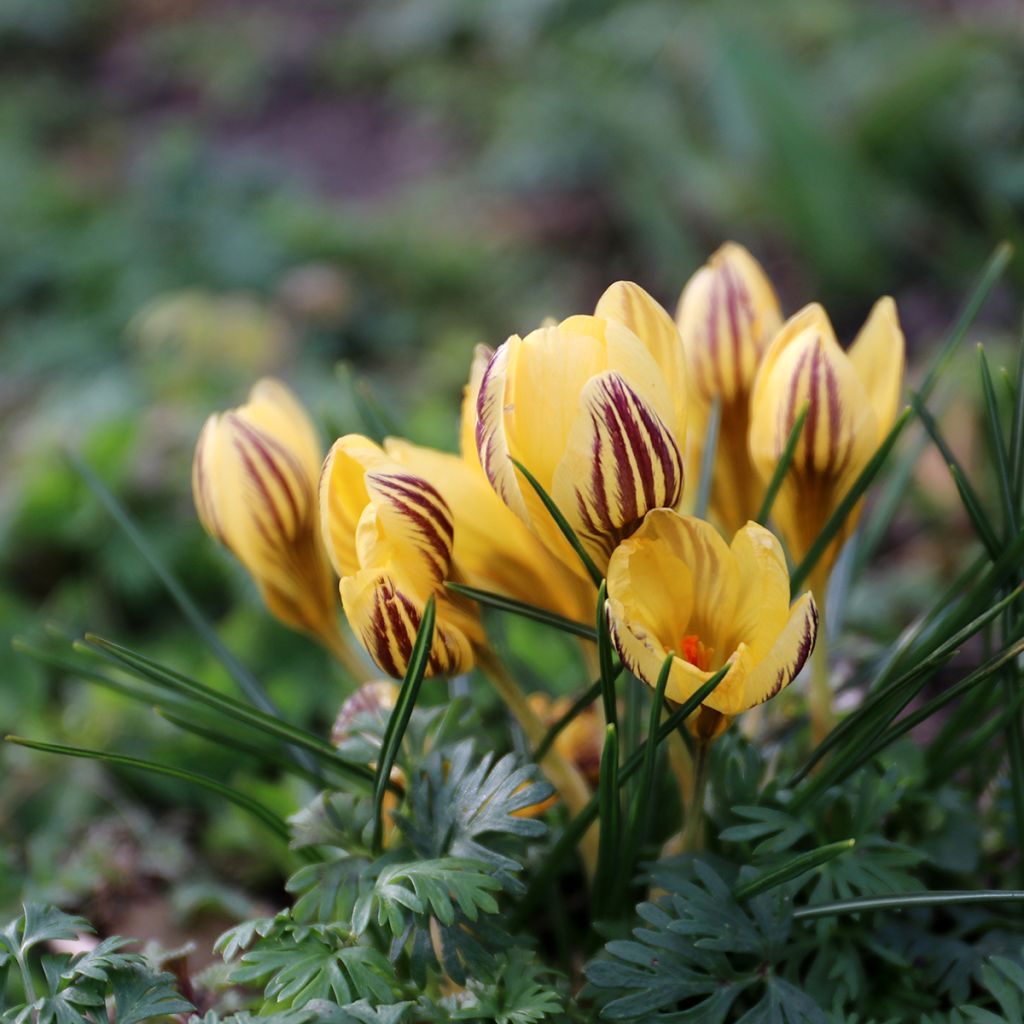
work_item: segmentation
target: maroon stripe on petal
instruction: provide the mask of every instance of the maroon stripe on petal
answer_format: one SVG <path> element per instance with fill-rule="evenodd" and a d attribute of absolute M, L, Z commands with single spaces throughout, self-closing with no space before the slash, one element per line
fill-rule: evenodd
<path fill-rule="evenodd" d="M 297 479 L 302 479 L 301 467 L 297 466 L 292 455 L 273 439 L 252 427 L 240 417 L 231 416 L 235 426 L 244 434 L 259 456 L 263 463 L 277 482 L 290 506 L 296 526 L 302 518 L 297 499 L 287 478 L 282 470 L 278 459 L 282 459 L 290 463 L 290 467 Z M 270 453 L 271 446 L 276 450 L 277 458 Z"/>
<path fill-rule="evenodd" d="M 796 405 L 800 389 L 800 379 L 809 357 L 809 350 L 805 349 L 799 358 L 791 374 L 789 391 L 784 419 L 780 422 L 776 440 L 777 452 L 781 454 L 786 440 L 795 420 Z M 805 451 L 813 451 L 813 444 L 811 440 L 810 410 L 802 432 L 802 441 Z M 813 395 L 810 400 L 813 406 Z"/>
<path fill-rule="evenodd" d="M 394 678 L 401 678 L 403 674 L 394 660 L 389 640 L 389 630 L 385 615 L 386 594 L 389 589 L 392 594 L 394 589 L 387 583 L 383 582 L 374 593 L 373 611 L 370 618 L 370 627 L 368 632 L 364 632 L 364 641 L 380 668 Z"/>
<path fill-rule="evenodd" d="M 268 509 L 274 522 L 275 529 L 278 535 L 284 537 L 288 536 L 281 514 L 268 488 L 264 479 L 257 468 L 244 442 L 239 436 L 234 436 L 233 444 L 243 464 L 246 476 L 256 489 L 262 504 Z M 254 520 L 259 517 L 254 514 Z"/>

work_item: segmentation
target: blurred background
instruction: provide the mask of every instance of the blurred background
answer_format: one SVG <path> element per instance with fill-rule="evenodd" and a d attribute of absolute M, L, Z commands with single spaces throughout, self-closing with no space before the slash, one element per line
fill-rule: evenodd
<path fill-rule="evenodd" d="M 360 427 L 360 379 L 413 440 L 453 448 L 457 408 L 473 345 L 531 329 L 544 316 L 586 311 L 613 279 L 636 279 L 672 309 L 686 277 L 727 237 L 746 243 L 769 269 L 788 312 L 818 298 L 848 340 L 879 293 L 895 294 L 915 359 L 939 339 L 997 241 L 1021 242 L 1024 225 L 1024 15 L 1017 0 L 674 2 L 667 0 L 390 0 L 3 0 L 0 24 L 0 730 L 141 754 L 229 779 L 286 815 L 298 795 L 227 753 L 172 731 L 143 710 L 12 654 L 8 639 L 55 624 L 72 631 L 94 629 L 223 686 L 221 668 L 199 647 L 153 575 L 60 455 L 71 444 L 120 497 L 208 615 L 295 719 L 327 726 L 345 688 L 325 656 L 269 619 L 245 576 L 198 528 L 191 505 L 189 466 L 195 436 L 209 411 L 238 403 L 259 374 L 282 374 L 313 408 L 326 439 Z M 280 869 L 245 818 L 179 786 L 8 749 L 0 751 L 0 910 L 27 894 L 85 908 L 104 928 L 176 938 L 251 911 Z M 921 468 L 901 557 L 917 550 L 922 572 L 891 576 L 859 623 L 900 615 L 948 564 L 954 494 L 941 464 Z M 1018 326 L 1024 262 L 1016 260 L 972 335 L 999 348 Z M 539 648 L 556 688 L 581 681 L 573 651 Z M 953 433 L 967 459 L 975 442 L 969 402 Z M 929 540 L 928 523 L 944 524 L 944 550 Z"/>

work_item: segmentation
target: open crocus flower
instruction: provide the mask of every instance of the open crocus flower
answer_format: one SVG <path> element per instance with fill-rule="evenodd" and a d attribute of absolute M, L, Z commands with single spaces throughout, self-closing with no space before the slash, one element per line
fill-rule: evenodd
<path fill-rule="evenodd" d="M 602 571 L 617 543 L 632 532 L 651 508 L 678 506 L 682 495 L 685 421 L 685 385 L 678 332 L 665 312 L 638 286 L 620 282 L 604 294 L 593 316 L 573 316 L 557 325 L 509 338 L 492 356 L 481 383 L 477 407 L 476 441 L 481 465 L 499 497 L 575 572 L 580 564 L 531 486 L 515 469 L 513 459 L 524 465 L 548 492 Z"/>
<path fill-rule="evenodd" d="M 749 444 L 752 461 L 764 483 L 771 478 L 800 409 L 808 403 L 808 413 L 790 467 L 771 512 L 795 560 L 807 553 L 823 526 L 876 451 L 896 419 L 904 366 L 904 339 L 892 298 L 880 298 L 848 352 L 841 350 L 825 310 L 818 303 L 807 306 L 785 323 L 766 354 L 752 394 Z M 855 508 L 819 562 L 812 584 L 821 601 L 828 575 L 842 545 L 855 526 L 860 509 Z"/>
<path fill-rule="evenodd" d="M 611 636 L 626 667 L 654 688 L 667 654 L 674 655 L 665 695 L 679 704 L 687 699 L 727 663 L 730 669 L 703 706 L 730 717 L 770 699 L 796 677 L 815 645 L 818 619 L 814 601 L 809 591 L 791 605 L 789 576 L 780 544 L 771 532 L 751 522 L 739 530 L 729 546 L 710 523 L 669 510 L 653 510 L 636 533 L 617 548 L 609 564 L 607 606 Z"/>
<path fill-rule="evenodd" d="M 210 417 L 202 429 L 193 458 L 192 481 L 195 506 L 205 530 L 236 555 L 256 581 L 268 609 L 286 625 L 313 633 L 337 653 L 347 653 L 338 631 L 334 579 L 319 539 L 316 490 L 321 452 L 315 429 L 299 401 L 283 383 L 267 378 L 255 384 L 245 405 Z"/>
<path fill-rule="evenodd" d="M 732 242 L 722 245 L 690 279 L 680 297 L 676 318 L 685 348 L 688 379 L 692 401 L 686 456 L 687 472 L 695 474 L 703 458 L 704 438 L 713 400 L 719 400 L 721 414 L 708 513 L 730 534 L 757 514 L 763 490 L 748 454 L 749 400 L 760 361 L 782 323 L 779 301 L 761 266 L 744 247 Z"/>
<path fill-rule="evenodd" d="M 443 584 L 451 577 L 454 533 L 453 513 L 433 485 L 390 458 L 377 444 L 359 435 L 346 435 L 334 443 L 322 468 L 319 496 L 322 530 L 326 549 L 339 576 L 342 601 L 348 620 L 377 665 L 390 676 L 404 676 L 427 601 L 433 595 L 436 602 L 436 626 L 427 669 L 428 674 L 456 674 L 470 670 L 474 661 L 473 645 L 483 640 L 480 624 L 469 603 L 448 592 Z"/>

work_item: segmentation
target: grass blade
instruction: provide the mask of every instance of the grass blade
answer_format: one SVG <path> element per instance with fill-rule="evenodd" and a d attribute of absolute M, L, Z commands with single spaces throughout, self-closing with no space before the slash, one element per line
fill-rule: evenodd
<path fill-rule="evenodd" d="M 653 792 L 654 770 L 656 762 L 658 726 L 664 706 L 664 695 L 674 658 L 670 652 L 666 657 L 661 668 L 652 700 L 646 740 L 643 746 L 639 780 L 634 793 L 626 832 L 622 864 L 623 884 L 627 883 L 633 870 L 635 858 L 646 838 L 654 796 Z"/>
<path fill-rule="evenodd" d="M 286 824 L 274 813 L 250 797 L 209 777 L 186 770 L 124 755 L 39 741 L 8 735 L 5 740 L 13 744 L 39 751 L 77 758 L 96 760 L 121 767 L 135 769 L 171 778 L 200 786 L 228 800 L 249 813 L 286 842 L 291 838 Z"/>
<path fill-rule="evenodd" d="M 433 642 L 436 612 L 435 600 L 432 594 L 426 604 L 398 697 L 389 718 L 382 741 L 380 758 L 376 770 L 373 793 L 374 807 L 374 827 L 373 848 L 378 851 L 382 849 L 383 831 L 383 801 L 385 793 L 389 786 L 391 773 L 407 727 L 412 714 L 427 667 Z"/>
<path fill-rule="evenodd" d="M 793 911 L 794 919 L 805 920 L 851 913 L 861 913 L 880 910 L 900 910 L 918 907 L 933 907 L 955 905 L 1024 901 L 1024 891 L 1004 890 L 979 890 L 975 891 L 936 891 L 903 893 L 884 896 L 859 898 L 807 906 Z"/>
<path fill-rule="evenodd" d="M 761 505 L 756 521 L 762 526 L 766 526 L 769 519 L 774 502 L 792 462 L 797 444 L 809 411 L 810 403 L 805 402 L 794 422 L 776 467 L 770 480 Z"/>
<path fill-rule="evenodd" d="M 1013 495 L 1014 489 L 1010 476 L 1009 459 L 1005 440 L 1001 427 L 997 400 L 990 370 L 983 346 L 979 344 L 977 348 L 982 389 L 986 410 L 986 423 L 989 442 L 996 468 L 1000 495 L 1003 503 L 1004 521 L 1004 534 L 1012 536 L 1018 532 L 1018 517 Z"/>
<path fill-rule="evenodd" d="M 613 893 L 616 889 L 621 866 L 619 862 L 620 838 L 619 751 L 617 726 L 610 722 L 606 727 L 605 740 L 601 757 L 598 796 L 600 822 L 598 864 L 593 892 L 595 908 L 591 918 L 597 918 L 602 911 L 615 909 Z"/>
<path fill-rule="evenodd" d="M 826 523 L 804 558 L 791 575 L 791 592 L 796 596 L 822 556 L 878 473 L 899 437 L 911 414 L 909 407 L 897 419 L 869 462 L 864 468 Z"/>
<path fill-rule="evenodd" d="M 580 559 L 596 588 L 600 586 L 603 576 L 580 541 L 572 527 L 565 518 L 553 500 L 540 483 L 520 461 L 512 459 L 513 464 L 522 474 L 537 494 L 561 532 Z"/>
<path fill-rule="evenodd" d="M 850 838 L 819 847 L 794 857 L 784 865 L 765 871 L 734 889 L 733 894 L 736 901 L 743 902 L 793 879 L 820 866 L 854 848 L 856 839 Z"/>
<path fill-rule="evenodd" d="M 599 590 L 596 611 L 596 628 L 603 703 L 606 724 L 618 725 L 616 690 L 615 685 L 619 673 L 615 671 L 615 658 L 610 633 L 606 608 L 607 590 L 606 582 L 602 580 Z"/>
<path fill-rule="evenodd" d="M 493 592 L 458 583 L 446 582 L 446 587 L 454 592 L 469 598 L 484 606 L 523 617 L 557 629 L 574 636 L 596 641 L 597 633 L 593 627 L 546 610 Z"/>
<path fill-rule="evenodd" d="M 704 442 L 694 514 L 700 518 L 706 518 L 711 496 L 721 417 L 721 401 L 716 397 L 711 405 L 705 431 Z"/>
<path fill-rule="evenodd" d="M 69 455 L 70 461 L 82 479 L 129 539 L 163 585 L 191 625 L 222 664 L 251 703 L 268 713 L 280 717 L 280 712 L 267 695 L 258 681 L 229 651 L 180 583 L 167 567 L 118 500 L 77 453 L 71 451 Z"/>
<path fill-rule="evenodd" d="M 326 739 L 300 729 L 284 721 L 225 695 L 219 693 L 204 685 L 165 668 L 117 644 L 88 634 L 86 639 L 89 646 L 82 646 L 85 651 L 96 654 L 114 664 L 125 667 L 142 678 L 214 709 L 286 744 L 304 749 L 353 781 L 364 784 L 373 782 L 373 773 L 365 767 L 353 764 L 343 759 Z"/>

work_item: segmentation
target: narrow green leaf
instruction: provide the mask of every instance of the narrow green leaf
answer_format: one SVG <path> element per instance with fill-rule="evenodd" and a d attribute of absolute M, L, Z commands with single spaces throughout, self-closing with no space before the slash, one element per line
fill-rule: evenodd
<path fill-rule="evenodd" d="M 374 781 L 374 849 L 379 851 L 382 847 L 383 831 L 383 802 L 385 793 L 389 786 L 391 773 L 407 727 L 413 711 L 428 664 L 434 637 L 436 610 L 434 597 L 432 594 L 426 604 L 398 697 L 388 720 L 381 746 L 381 752 Z"/>
<path fill-rule="evenodd" d="M 525 478 L 537 494 L 561 532 L 576 553 L 593 582 L 595 587 L 599 587 L 604 575 L 599 571 L 573 529 L 541 484 L 519 460 L 512 459 L 513 464 Z"/>
<path fill-rule="evenodd" d="M 546 610 L 493 592 L 458 583 L 446 582 L 447 588 L 484 606 L 523 617 L 557 629 L 563 632 L 590 640 L 596 640 L 596 633 L 593 627 Z"/>
<path fill-rule="evenodd" d="M 596 818 L 599 812 L 598 798 L 596 794 L 566 827 L 532 882 L 527 894 L 521 902 L 514 919 L 520 924 L 557 876 L 563 860 L 576 846 L 580 839 Z M 656 734 L 656 743 L 660 744 L 680 726 L 713 692 L 725 677 L 731 666 L 727 664 L 720 669 L 688 699 L 677 707 L 658 727 Z M 624 762 L 618 773 L 618 786 L 623 786 L 642 766 L 645 754 L 645 750 L 639 750 Z"/>
<path fill-rule="evenodd" d="M 108 512 L 155 574 L 191 625 L 222 664 L 251 703 L 269 714 L 280 717 L 280 712 L 266 694 L 258 680 L 229 651 L 180 583 L 167 567 L 118 500 L 77 453 L 69 451 L 68 456 L 72 465 L 92 492 Z"/>
<path fill-rule="evenodd" d="M 664 695 L 674 658 L 670 652 L 663 662 L 652 698 L 646 740 L 643 746 L 639 780 L 634 793 L 625 838 L 624 853 L 622 861 L 623 885 L 630 880 L 637 852 L 642 848 L 649 827 L 650 815 L 654 802 L 653 784 L 658 742 L 658 726 L 664 706 Z"/>
<path fill-rule="evenodd" d="M 621 869 L 619 861 L 620 841 L 619 750 L 617 726 L 612 722 L 607 725 L 601 760 L 598 793 L 600 819 L 598 865 L 595 877 L 594 894 L 595 911 L 592 916 L 596 917 L 603 911 L 612 911 L 614 907 L 611 895 L 617 887 L 618 873 Z"/>
<path fill-rule="evenodd" d="M 1015 507 L 1019 510 L 1024 499 L 1024 329 L 1022 329 L 1020 342 L 1018 343 L 1017 364 L 1014 387 L 1010 450 L 1011 474 Z"/>
<path fill-rule="evenodd" d="M 386 405 L 380 401 L 369 382 L 355 372 L 353 367 L 347 362 L 339 362 L 335 369 L 336 375 L 349 392 L 357 413 L 367 435 L 378 444 L 383 442 L 384 438 L 402 436 L 402 431 Z"/>
<path fill-rule="evenodd" d="M 694 515 L 700 518 L 706 518 L 712 490 L 715 460 L 716 460 L 721 417 L 721 402 L 717 397 L 711 404 L 704 435 L 704 445 L 700 469 Z"/>
<path fill-rule="evenodd" d="M 923 381 L 918 390 L 922 400 L 927 400 L 963 338 L 983 306 L 998 280 L 1002 275 L 1013 254 L 1013 246 L 1004 240 L 995 249 L 983 268 L 956 321 L 930 361 Z"/>
<path fill-rule="evenodd" d="M 804 558 L 791 575 L 791 592 L 796 596 L 830 544 L 842 527 L 858 502 L 864 495 L 881 468 L 899 437 L 911 414 L 909 407 L 899 416 L 871 459 L 864 468 L 828 520 Z"/>
<path fill-rule="evenodd" d="M 596 629 L 603 703 L 606 724 L 618 725 L 617 702 L 615 686 L 619 674 L 615 669 L 615 657 L 611 639 L 606 607 L 607 593 L 606 581 L 601 580 L 596 607 Z"/>
<path fill-rule="evenodd" d="M 792 462 L 799 439 L 810 408 L 810 402 L 805 402 L 801 408 L 794 422 L 776 467 L 770 480 L 761 505 L 756 521 L 763 526 L 767 525 L 775 500 Z"/>
<path fill-rule="evenodd" d="M 852 838 L 821 846 L 816 849 L 796 856 L 783 865 L 763 872 L 734 889 L 733 894 L 736 901 L 743 902 L 800 876 L 854 848 L 856 841 Z"/>
<path fill-rule="evenodd" d="M 201 724 L 191 717 L 188 718 L 157 705 L 154 710 L 159 717 L 179 729 L 205 740 L 218 747 L 232 749 L 255 760 L 259 765 L 275 767 L 304 779 L 319 788 L 323 785 L 322 777 L 305 769 L 291 760 L 266 747 L 246 742 L 234 734 Z"/>
<path fill-rule="evenodd" d="M 1003 503 L 1004 525 L 1004 535 L 1013 536 L 1018 532 L 1018 517 L 1014 499 L 1014 488 L 1010 476 L 1009 458 L 1000 420 L 998 404 L 990 370 L 983 346 L 979 344 L 977 348 L 982 389 L 986 411 L 986 422 L 989 445 L 996 468 L 1000 495 Z"/>
<path fill-rule="evenodd" d="M 558 736 L 570 723 L 602 694 L 604 686 L 603 680 L 599 678 L 578 697 L 564 715 L 551 726 L 532 754 L 532 760 L 539 764 L 551 748 Z M 616 676 L 622 673 L 622 667 L 619 663 Z"/>
<path fill-rule="evenodd" d="M 882 910 L 900 910 L 925 907 L 1024 901 L 1024 891 L 1002 890 L 979 890 L 975 891 L 939 891 L 903 893 L 874 897 L 865 897 L 807 906 L 794 911 L 793 919 L 802 920 L 853 913 L 861 913 Z"/>
<path fill-rule="evenodd" d="M 1013 251 L 1009 243 L 1003 242 L 993 252 L 964 303 L 957 318 L 932 358 L 919 391 L 922 402 L 928 399 L 941 376 L 1008 263 Z M 872 555 L 900 505 L 913 474 L 913 469 L 924 449 L 924 439 L 919 435 L 900 461 L 879 498 L 857 544 L 853 568 L 855 574 L 869 563 Z"/>
<path fill-rule="evenodd" d="M 77 758 L 97 760 L 110 764 L 164 776 L 200 786 L 228 800 L 245 810 L 260 821 L 278 836 L 287 842 L 289 838 L 288 826 L 275 814 L 252 798 L 213 779 L 184 769 L 108 752 L 44 742 L 8 735 L 6 741 L 29 749 Z"/>
<path fill-rule="evenodd" d="M 87 633 L 86 640 L 88 645 L 82 648 L 161 686 L 221 712 L 228 717 L 242 722 L 289 745 L 302 748 L 350 779 L 365 784 L 373 781 L 373 773 L 368 769 L 344 760 L 327 740 L 299 728 L 171 670 L 111 641 Z"/>
<path fill-rule="evenodd" d="M 918 654 L 911 668 L 881 688 L 875 688 L 858 708 L 835 726 L 790 780 L 789 785 L 794 785 L 803 779 L 827 753 L 846 742 L 855 747 L 861 747 L 866 739 L 877 735 L 923 688 L 929 675 L 937 668 L 954 657 L 962 645 L 999 616 L 1021 594 L 1018 588 L 947 639 L 931 652 Z"/>
<path fill-rule="evenodd" d="M 997 557 L 1000 547 L 996 534 L 983 510 L 981 501 L 969 480 L 961 464 L 946 441 L 934 418 L 924 405 L 919 396 L 912 393 L 910 397 L 911 404 L 929 435 L 948 466 L 965 508 L 979 537 L 992 558 Z"/>

